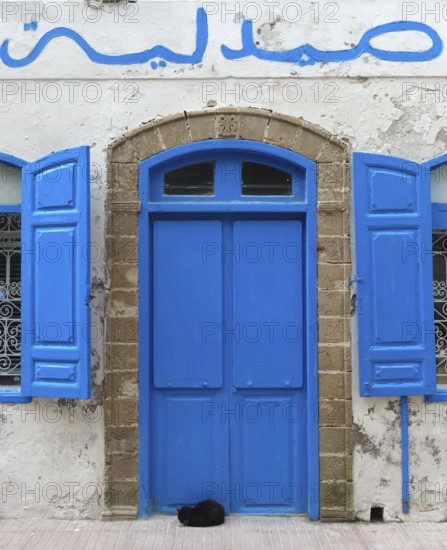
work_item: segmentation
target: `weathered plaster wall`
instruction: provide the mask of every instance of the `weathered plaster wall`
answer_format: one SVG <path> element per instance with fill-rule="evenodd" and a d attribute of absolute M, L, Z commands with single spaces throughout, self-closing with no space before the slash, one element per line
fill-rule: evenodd
<path fill-rule="evenodd" d="M 92 240 L 104 251 L 106 148 L 113 139 L 149 120 L 183 110 L 195 110 L 209 106 L 259 107 L 305 119 L 348 141 L 353 150 L 392 154 L 420 162 L 445 152 L 447 141 L 447 102 L 446 53 L 433 61 L 420 63 L 389 63 L 367 55 L 348 63 L 318 63 L 307 67 L 249 59 L 233 61 L 222 58 L 220 44 L 239 48 L 241 23 L 228 4 L 216 3 L 209 10 L 209 45 L 202 63 L 195 66 L 173 64 L 153 70 L 149 64 L 113 67 L 91 63 L 75 44 L 64 38 L 55 39 L 35 62 L 23 68 L 5 68 L 0 62 L 0 150 L 32 161 L 55 150 L 86 144 L 90 145 L 92 165 L 91 200 Z M 2 486 L 1 517 L 14 517 L 28 513 L 51 517 L 99 517 L 104 501 L 94 493 L 95 487 L 101 487 L 104 475 L 104 445 L 102 401 L 103 365 L 103 342 L 101 338 L 93 344 L 94 397 L 90 405 L 39 399 L 28 405 L 1 405 L 1 433 L 0 482 Z M 371 505 L 384 505 L 386 519 L 441 520 L 447 517 L 447 495 L 444 463 L 447 457 L 447 419 L 443 404 L 424 405 L 421 399 L 410 399 L 414 412 L 410 427 L 411 515 L 402 516 L 400 498 L 400 434 L 397 399 L 366 399 L 358 397 L 356 359 L 353 353 L 354 463 L 354 510 L 359 518 L 368 519 Z M 32 19 L 33 6 L 24 2 L 5 3 L 19 6 L 18 14 L 1 12 L 0 41 L 11 38 L 10 55 L 25 56 L 44 33 L 60 25 L 75 29 L 99 51 L 111 53 L 134 52 L 160 43 L 184 53 L 194 50 L 196 10 L 200 3 L 139 2 L 134 24 L 113 12 L 104 13 L 94 22 L 87 21 L 80 2 L 40 18 L 37 30 L 23 31 L 23 23 Z M 370 27 L 403 18 L 404 4 L 382 0 L 363 4 L 350 0 L 339 4 L 336 15 L 321 2 L 319 23 L 309 1 L 298 4 L 304 15 L 296 22 L 269 20 L 268 5 L 260 3 L 265 18 L 254 24 L 261 46 L 272 49 L 291 48 L 307 41 L 324 50 L 350 48 Z M 104 287 L 107 283 L 103 254 L 92 262 L 92 321 L 102 326 Z M 420 3 L 412 3 L 419 9 L 410 19 L 429 23 L 447 43 L 444 14 L 423 16 Z M 396 34 L 376 40 L 410 51 L 414 41 Z M 418 36 L 422 50 L 428 46 L 427 38 Z M 125 387 L 128 396 L 135 395 L 136 387 Z M 329 16 L 337 21 L 323 22 Z"/>
<path fill-rule="evenodd" d="M 35 399 L 31 404 L 1 404 L 0 409 L 0 435 L 2 443 L 0 462 L 1 495 L 0 518 L 21 517 L 54 517 L 64 519 L 85 519 L 97 517 L 102 507 L 103 437 L 103 427 L 102 408 L 89 404 L 80 407 L 77 403 L 64 400 Z"/>

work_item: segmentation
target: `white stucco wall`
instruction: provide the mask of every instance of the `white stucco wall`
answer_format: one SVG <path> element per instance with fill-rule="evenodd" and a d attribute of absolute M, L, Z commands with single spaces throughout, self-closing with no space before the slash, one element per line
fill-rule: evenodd
<path fill-rule="evenodd" d="M 108 66 L 91 62 L 75 43 L 66 38 L 54 39 L 36 61 L 23 68 L 6 68 L 0 60 L 0 150 L 31 161 L 57 150 L 86 144 L 92 148 L 91 217 L 92 240 L 103 248 L 104 220 L 105 158 L 107 145 L 115 138 L 149 120 L 184 110 L 224 105 L 261 107 L 306 119 L 350 142 L 353 150 L 390 154 L 422 162 L 445 152 L 447 144 L 447 50 L 435 60 L 418 63 L 383 62 L 367 54 L 347 63 L 319 63 L 306 67 L 249 58 L 231 61 L 222 57 L 220 44 L 240 48 L 241 21 L 237 13 L 261 19 L 254 24 L 261 47 L 273 50 L 292 49 L 306 41 L 323 50 L 349 49 L 373 26 L 399 20 L 414 12 L 408 19 L 429 24 L 447 44 L 447 13 L 423 14 L 421 2 L 395 3 L 385 0 L 363 3 L 353 0 L 338 2 L 256 2 L 208 3 L 209 40 L 203 62 L 195 66 L 170 63 L 164 68 L 151 69 L 150 64 Z M 2 486 L 0 517 L 35 516 L 74 518 L 99 516 L 104 502 L 94 490 L 100 491 L 104 470 L 103 409 L 92 410 L 64 401 L 37 399 L 29 405 L 1 405 L 0 430 L 2 446 L 0 457 L 0 482 Z M 358 398 L 357 363 L 353 363 L 353 406 L 357 444 L 354 457 L 354 507 L 359 518 L 368 520 L 371 505 L 385 506 L 385 519 L 442 520 L 447 516 L 447 480 L 443 465 L 447 457 L 447 404 L 424 405 L 422 398 L 410 399 L 412 410 L 410 433 L 411 515 L 401 514 L 400 428 L 398 418 L 399 400 L 392 398 Z M 160 43 L 181 53 L 191 53 L 195 47 L 196 11 L 200 2 L 140 1 L 125 15 L 124 4 L 86 11 L 84 1 L 74 2 L 50 2 L 37 18 L 37 29 L 24 31 L 23 24 L 32 21 L 35 2 L 4 2 L 1 8 L 0 41 L 10 38 L 9 54 L 16 57 L 26 56 L 44 33 L 62 25 L 75 30 L 98 51 L 111 54 L 137 52 Z M 402 32 L 377 39 L 377 46 L 408 50 L 426 49 L 430 45 L 426 35 Z M 102 323 L 105 270 L 103 260 L 92 263 L 93 322 Z M 102 341 L 94 343 L 92 362 L 98 384 L 102 383 Z"/>

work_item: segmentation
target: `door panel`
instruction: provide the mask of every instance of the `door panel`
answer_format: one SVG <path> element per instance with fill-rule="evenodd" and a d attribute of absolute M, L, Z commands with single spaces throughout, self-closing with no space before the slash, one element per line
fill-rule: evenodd
<path fill-rule="evenodd" d="M 242 422 L 231 422 L 230 455 L 230 485 L 237 489 L 232 504 L 232 510 L 241 513 L 259 513 L 259 511 L 272 513 L 305 512 L 307 508 L 305 428 L 306 422 L 303 391 L 287 395 L 275 394 L 266 396 L 240 395 L 232 403 L 240 403 Z"/>
<path fill-rule="evenodd" d="M 202 255 L 205 242 L 221 243 L 222 237 L 221 221 L 215 220 L 189 220 L 179 221 L 165 220 L 153 222 L 153 246 L 156 265 L 154 270 L 153 279 L 154 369 L 154 386 L 160 388 L 172 387 L 183 388 L 203 387 L 216 388 L 222 386 L 222 342 L 220 338 L 211 338 L 222 324 L 222 264 L 218 255 Z"/>
<path fill-rule="evenodd" d="M 266 388 L 293 387 L 302 387 L 303 381 L 302 295 L 301 222 L 297 220 L 234 221 L 234 244 L 241 250 L 233 265 L 233 298 L 234 324 L 239 333 L 239 337 L 234 339 L 232 365 L 234 386 L 239 388 L 248 387 Z"/>
<path fill-rule="evenodd" d="M 170 512 L 187 503 L 196 503 L 203 499 L 203 494 L 216 486 L 226 485 L 228 472 L 227 460 L 228 454 L 228 439 L 226 427 L 215 410 L 214 405 L 216 401 L 215 395 L 171 395 L 167 393 L 159 393 L 154 396 L 156 414 L 153 429 L 155 436 L 153 440 L 154 449 L 152 465 L 154 474 L 152 480 L 153 503 L 157 510 Z"/>

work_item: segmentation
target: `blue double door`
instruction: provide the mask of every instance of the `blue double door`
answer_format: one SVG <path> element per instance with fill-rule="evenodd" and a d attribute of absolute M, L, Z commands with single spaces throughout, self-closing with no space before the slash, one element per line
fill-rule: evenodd
<path fill-rule="evenodd" d="M 179 506 L 196 503 L 205 498 L 218 499 L 230 513 L 305 513 L 308 501 L 306 431 L 305 305 L 303 287 L 305 256 L 303 252 L 303 222 L 299 218 L 275 216 L 165 216 L 152 220 L 150 228 L 151 258 L 150 358 L 151 366 L 150 419 L 150 497 L 153 511 L 171 513 Z"/>

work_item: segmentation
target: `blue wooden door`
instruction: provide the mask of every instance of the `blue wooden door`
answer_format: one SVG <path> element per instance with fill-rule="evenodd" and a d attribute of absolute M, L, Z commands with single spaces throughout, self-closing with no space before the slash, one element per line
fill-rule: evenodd
<path fill-rule="evenodd" d="M 241 250 L 240 261 L 233 262 L 231 278 L 226 283 L 232 287 L 232 311 L 230 315 L 237 330 L 231 346 L 229 371 L 229 410 L 240 410 L 240 418 L 230 418 L 230 487 L 236 488 L 230 508 L 236 512 L 303 512 L 307 510 L 306 472 L 306 431 L 303 355 L 303 298 L 301 245 L 302 241 L 300 220 L 273 220 L 235 220 L 233 226 L 233 241 Z"/>
<path fill-rule="evenodd" d="M 150 430 L 151 436 L 150 486 L 153 510 L 173 513 L 176 507 L 197 502 L 205 498 L 215 498 L 223 503 L 227 511 L 246 513 L 307 512 L 306 398 L 304 358 L 303 223 L 298 217 L 266 215 L 195 215 L 161 215 L 150 224 L 152 284 L 150 316 L 152 361 Z"/>

